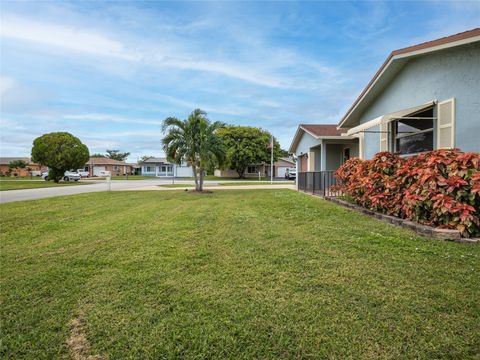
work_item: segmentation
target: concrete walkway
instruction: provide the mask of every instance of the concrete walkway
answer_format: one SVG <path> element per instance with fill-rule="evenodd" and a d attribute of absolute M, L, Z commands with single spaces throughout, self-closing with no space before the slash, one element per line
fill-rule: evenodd
<path fill-rule="evenodd" d="M 98 181 L 88 180 L 88 185 L 53 187 L 43 188 L 27 189 L 0 191 L 0 203 L 22 201 L 39 199 L 60 196 L 72 195 L 84 193 L 108 191 L 108 186 L 105 180 Z M 172 179 L 163 179 L 156 178 L 145 180 L 111 180 L 111 191 L 138 190 L 184 190 L 184 188 L 167 188 L 158 186 L 159 185 L 173 184 Z M 286 184 L 270 185 L 265 182 L 258 182 L 258 185 L 249 185 L 223 186 L 217 185 L 223 182 L 232 182 L 232 180 L 225 180 L 215 181 L 209 180 L 204 183 L 206 190 L 213 190 L 244 189 L 292 188 L 295 187 L 292 185 Z M 194 182 L 191 180 L 183 180 L 175 179 L 174 184 L 183 184 L 193 186 Z"/>

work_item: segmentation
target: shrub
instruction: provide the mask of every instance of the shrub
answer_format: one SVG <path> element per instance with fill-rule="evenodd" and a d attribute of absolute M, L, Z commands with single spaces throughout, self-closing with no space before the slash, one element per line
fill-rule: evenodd
<path fill-rule="evenodd" d="M 374 158 L 370 160 L 351 159 L 338 169 L 336 173 L 340 189 L 357 203 L 369 209 L 411 220 L 424 224 L 444 228 L 457 229 L 465 236 L 480 236 L 480 153 L 465 153 L 455 149 L 453 150 L 436 150 L 405 158 L 386 152 L 377 153 Z"/>

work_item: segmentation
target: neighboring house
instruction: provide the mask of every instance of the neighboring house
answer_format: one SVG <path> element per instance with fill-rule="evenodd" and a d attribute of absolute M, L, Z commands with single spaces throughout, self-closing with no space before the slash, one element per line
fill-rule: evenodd
<path fill-rule="evenodd" d="M 138 163 L 141 170 L 141 175 L 149 176 L 166 177 L 193 177 L 193 171 L 191 167 L 184 164 L 179 165 L 171 163 L 165 158 L 160 158 L 152 157 Z"/>
<path fill-rule="evenodd" d="M 358 156 L 358 139 L 352 136 L 346 136 L 346 130 L 338 130 L 337 125 L 321 124 L 300 124 L 293 139 L 289 152 L 294 154 L 297 159 L 297 172 L 314 172 L 338 169 L 349 158 Z"/>
<path fill-rule="evenodd" d="M 379 151 L 389 151 L 404 155 L 409 155 L 440 148 L 459 148 L 463 151 L 480 152 L 480 28 L 462 33 L 393 51 L 386 60 L 338 124 L 340 129 L 359 140 L 359 157 L 366 159 L 372 158 Z"/>
<path fill-rule="evenodd" d="M 89 161 L 85 164 L 85 171 L 89 172 L 90 176 L 100 176 L 102 172 L 106 171 L 110 172 L 112 176 L 130 175 L 134 175 L 134 167 L 130 164 L 124 162 L 104 157 L 91 157 Z"/>
<path fill-rule="evenodd" d="M 16 169 L 12 170 L 11 174 L 17 174 L 17 176 L 40 176 L 42 172 L 47 171 L 47 166 L 42 166 L 38 164 L 32 162 L 30 157 L 0 157 L 0 175 L 4 175 L 8 174 L 10 170 L 9 165 L 11 162 L 21 160 L 28 164 L 26 169 Z"/>
<path fill-rule="evenodd" d="M 245 177 L 249 177 L 251 178 L 259 176 L 259 172 L 262 177 L 269 177 L 270 175 L 271 167 L 270 163 L 264 163 L 260 164 L 253 164 L 248 166 L 244 174 Z M 281 158 L 273 164 L 273 177 L 284 177 L 287 168 L 295 168 L 295 160 L 288 158 Z M 239 176 L 236 170 L 227 169 L 225 170 L 216 169 L 214 172 L 214 176 L 219 177 L 230 177 L 234 178 Z"/>

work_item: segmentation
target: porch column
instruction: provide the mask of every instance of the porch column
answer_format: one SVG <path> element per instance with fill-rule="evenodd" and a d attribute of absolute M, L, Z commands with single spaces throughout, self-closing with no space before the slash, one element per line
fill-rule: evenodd
<path fill-rule="evenodd" d="M 308 154 L 307 171 L 315 171 L 315 153 L 314 151 L 310 151 Z"/>
<path fill-rule="evenodd" d="M 321 147 L 321 158 L 320 167 L 319 171 L 325 171 L 326 169 L 326 155 L 327 157 L 326 143 L 324 142 L 322 142 Z"/>

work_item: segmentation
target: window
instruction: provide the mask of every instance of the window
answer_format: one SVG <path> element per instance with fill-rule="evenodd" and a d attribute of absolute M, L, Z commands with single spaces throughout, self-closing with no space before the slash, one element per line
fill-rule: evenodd
<path fill-rule="evenodd" d="M 119 166 L 118 165 L 114 165 L 113 167 L 113 171 L 119 171 Z"/>
<path fill-rule="evenodd" d="M 404 118 L 393 121 L 393 139 L 394 151 L 402 155 L 413 154 L 433 150 L 434 146 L 433 137 L 434 120 L 433 119 L 433 108 L 432 108 L 416 114 L 407 116 Z"/>
<path fill-rule="evenodd" d="M 350 159 L 350 148 L 344 148 L 343 153 L 343 163 L 344 163 Z"/>
<path fill-rule="evenodd" d="M 145 172 L 154 172 L 154 166 L 146 165 L 148 166 L 143 167 L 145 168 Z"/>
<path fill-rule="evenodd" d="M 249 174 L 256 174 L 260 171 L 258 171 L 258 166 L 252 165 L 254 166 L 248 166 L 247 169 L 246 173 L 247 172 Z"/>

